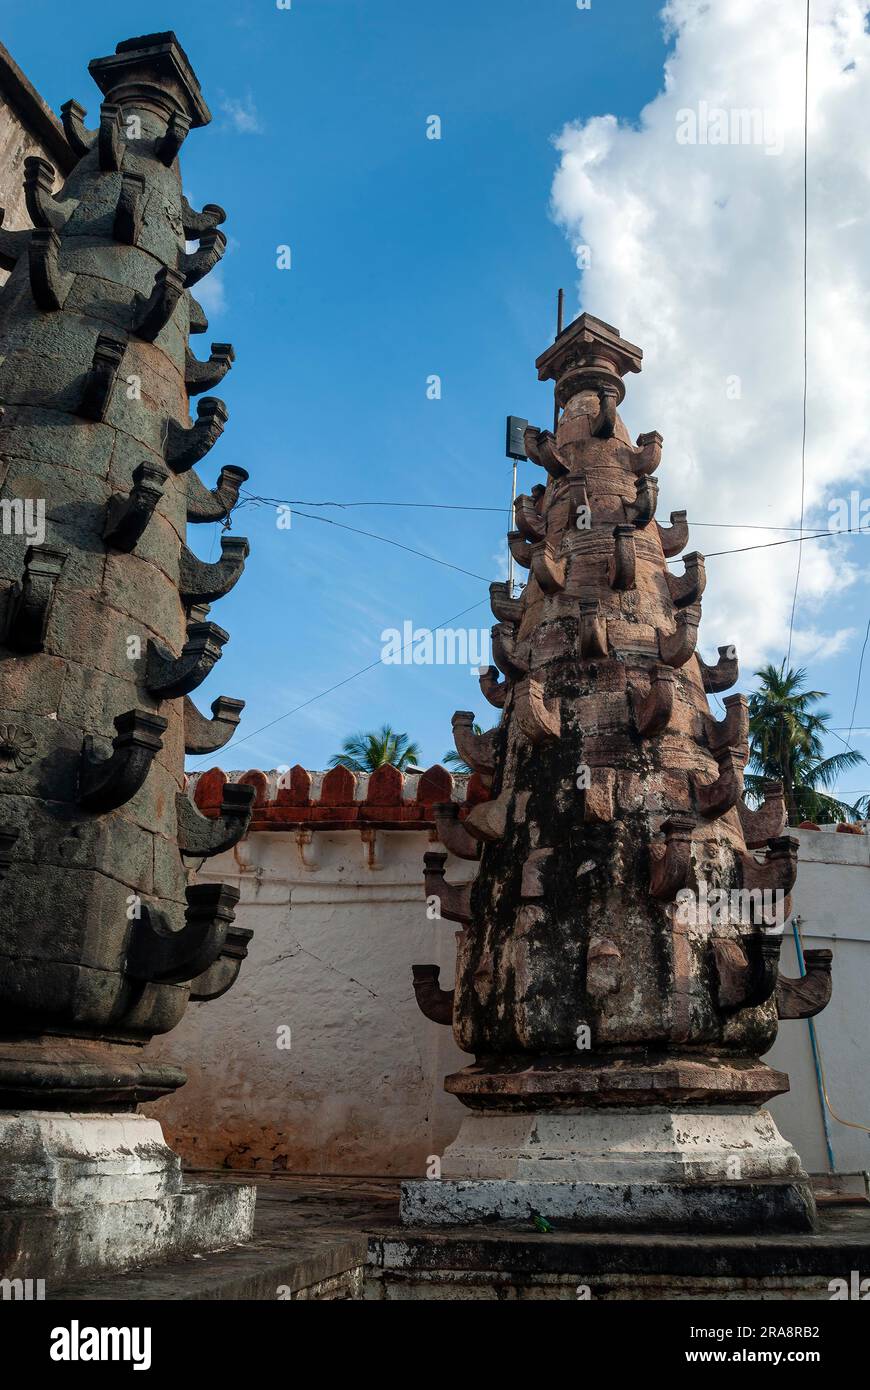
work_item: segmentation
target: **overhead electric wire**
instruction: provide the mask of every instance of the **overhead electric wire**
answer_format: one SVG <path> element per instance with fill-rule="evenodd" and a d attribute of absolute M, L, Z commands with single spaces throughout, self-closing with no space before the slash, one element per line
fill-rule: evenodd
<path fill-rule="evenodd" d="M 868 623 L 863 644 L 862 646 L 856 683 L 856 689 L 853 703 L 849 728 L 847 737 L 850 742 L 853 729 L 853 723 L 856 711 L 859 695 L 865 654 L 870 633 L 870 619 L 868 619 Z"/>
<path fill-rule="evenodd" d="M 241 739 L 234 739 L 224 745 L 225 749 L 242 746 L 260 734 L 371 670 L 383 664 L 384 659 L 383 655 L 376 660 L 326 689 L 319 692 L 288 711 L 254 730 Z M 434 630 L 442 629 L 487 602 L 487 599 L 481 599 L 467 608 L 438 624 Z M 404 643 L 400 650 L 404 652 L 414 642 L 413 638 Z M 201 762 L 212 756 L 208 754 L 199 757 L 196 761 Z"/>
<path fill-rule="evenodd" d="M 325 500 L 314 501 L 299 499 L 272 498 L 250 493 L 242 490 L 242 500 L 236 505 L 235 512 L 246 505 L 263 505 L 273 507 L 305 507 L 350 509 L 360 507 L 422 509 L 481 512 L 503 514 L 505 510 L 504 506 L 473 506 L 461 504 L 440 504 L 421 502 L 387 501 L 347 501 Z M 689 527 L 796 532 L 803 530 L 805 534 L 813 534 L 818 528 L 810 527 L 780 526 L 758 523 L 734 522 L 704 522 L 691 520 Z"/>
<path fill-rule="evenodd" d="M 810 30 L 810 0 L 806 1 L 806 13 L 804 107 L 803 183 L 803 378 L 802 411 L 801 476 L 801 497 L 800 524 L 803 529 L 805 505 L 807 414 L 808 368 L 808 316 L 807 312 L 808 284 L 808 87 Z M 789 666 L 792 646 L 794 623 L 802 560 L 802 544 L 799 544 L 798 558 L 790 619 L 788 646 L 785 667 Z"/>

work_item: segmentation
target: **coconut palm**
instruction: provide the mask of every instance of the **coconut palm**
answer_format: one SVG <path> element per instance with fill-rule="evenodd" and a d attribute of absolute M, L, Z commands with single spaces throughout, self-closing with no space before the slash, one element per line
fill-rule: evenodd
<path fill-rule="evenodd" d="M 385 723 L 379 730 L 356 733 L 344 740 L 341 752 L 330 759 L 329 767 L 343 766 L 354 772 L 370 772 L 388 763 L 401 771 L 418 763 L 420 756 L 419 745 L 409 740 L 407 734 L 397 732 Z"/>
<path fill-rule="evenodd" d="M 751 796 L 760 799 L 764 780 L 777 780 L 783 782 L 789 825 L 796 825 L 802 820 L 822 821 L 859 819 L 868 812 L 866 800 L 850 805 L 829 794 L 841 775 L 867 761 L 859 751 L 850 749 L 823 757 L 823 740 L 828 731 L 829 712 L 812 708 L 827 696 L 825 692 L 805 689 L 807 674 L 804 668 L 785 670 L 784 662 L 779 668 L 770 663 L 755 673 L 762 685 L 749 698 L 750 728 L 750 756 L 746 785 Z"/>

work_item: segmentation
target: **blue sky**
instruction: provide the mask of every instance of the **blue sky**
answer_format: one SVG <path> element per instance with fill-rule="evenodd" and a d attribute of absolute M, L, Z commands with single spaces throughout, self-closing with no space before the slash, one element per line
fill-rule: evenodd
<path fill-rule="evenodd" d="M 382 630 L 406 622 L 433 628 L 474 605 L 461 623 L 488 629 L 487 581 L 499 574 L 511 477 L 503 452 L 504 416 L 510 412 L 547 425 L 552 393 L 535 379 L 534 360 L 552 338 L 557 287 L 566 286 L 568 318 L 578 312 L 577 269 L 565 231 L 550 215 L 551 186 L 560 159 L 553 140 L 567 123 L 610 112 L 631 126 L 662 89 L 666 47 L 656 5 L 648 0 L 597 0 L 584 12 L 570 0 L 446 0 L 430 5 L 398 0 L 294 0 L 289 11 L 262 0 L 212 0 L 208 6 L 129 1 L 123 6 L 5 1 L 3 41 L 53 109 L 74 96 L 94 114 L 100 102 L 86 63 L 131 35 L 174 27 L 198 74 L 215 120 L 188 140 L 183 157 L 185 187 L 194 204 L 224 204 L 231 248 L 202 297 L 209 307 L 210 336 L 193 343 L 199 355 L 211 339 L 233 341 L 238 359 L 221 392 L 231 412 L 225 436 L 199 470 L 210 486 L 221 463 L 244 465 L 255 494 L 303 501 L 402 501 L 505 508 L 505 513 L 366 508 L 316 509 L 325 517 L 388 536 L 482 576 L 479 580 L 298 514 L 284 531 L 269 508 L 244 508 L 235 524 L 253 545 L 244 579 L 212 614 L 232 635 L 222 661 L 196 698 L 204 710 L 219 692 L 247 699 L 240 739 L 219 757 L 225 767 L 324 766 L 345 734 L 388 721 L 420 742 L 425 766 L 449 748 L 452 710 L 469 707 L 488 725 L 491 712 L 466 667 L 378 667 L 261 733 L 256 731 L 379 657 Z M 811 669 L 814 684 L 830 691 L 834 725 L 848 725 L 859 653 L 853 641 Z M 845 598 L 841 627 L 866 622 L 866 577 Z M 610 317 L 606 303 L 585 304 L 645 347 L 631 323 Z M 217 553 L 211 527 L 191 536 L 199 555 Z M 733 532 L 707 532 L 697 547 L 717 550 Z M 292 270 L 276 269 L 276 247 L 292 250 Z M 427 377 L 441 377 L 442 399 L 427 400 Z M 431 114 L 443 122 L 440 141 L 425 138 Z M 520 466 L 521 490 L 538 480 L 531 465 Z M 847 788 L 870 786 L 866 772 L 850 775 Z M 709 565 L 708 596 L 722 571 Z M 628 420 L 635 433 L 659 422 Z M 730 638 L 714 631 L 707 645 Z"/>

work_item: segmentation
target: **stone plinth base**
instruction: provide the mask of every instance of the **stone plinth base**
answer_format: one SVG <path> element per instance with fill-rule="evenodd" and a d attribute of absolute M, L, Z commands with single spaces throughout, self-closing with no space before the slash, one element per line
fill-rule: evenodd
<path fill-rule="evenodd" d="M 238 1244 L 251 1238 L 256 1190 L 251 1186 L 220 1187 L 182 1184 L 180 1160 L 165 1143 L 158 1121 L 138 1114 L 111 1115 L 24 1111 L 0 1113 L 0 1278 L 54 1279 L 80 1272 L 123 1270 L 180 1255 L 187 1255 Z"/>
<path fill-rule="evenodd" d="M 710 1109 L 649 1107 L 633 1109 L 613 1107 L 557 1113 L 468 1114 L 455 1141 L 444 1151 L 441 1179 L 406 1183 L 402 1187 L 402 1221 L 408 1226 L 474 1224 L 491 1220 L 524 1221 L 537 1214 L 576 1230 L 813 1230 L 815 1210 L 810 1186 L 795 1150 L 779 1133 L 769 1113 L 748 1105 Z"/>

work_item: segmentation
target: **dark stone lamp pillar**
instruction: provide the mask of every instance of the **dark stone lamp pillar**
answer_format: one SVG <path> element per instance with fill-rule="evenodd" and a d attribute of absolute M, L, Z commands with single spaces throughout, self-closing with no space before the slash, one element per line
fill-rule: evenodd
<path fill-rule="evenodd" d="M 192 470 L 218 439 L 228 416 L 222 400 L 199 394 L 217 384 L 233 362 L 230 344 L 215 344 L 208 362 L 193 355 L 188 339 L 208 326 L 190 288 L 217 263 L 225 247 L 220 206 L 194 211 L 183 196 L 178 154 L 189 131 L 211 119 L 196 78 L 173 33 L 131 39 L 89 68 L 104 97 L 94 129 L 74 100 L 63 106 L 63 125 L 78 162 L 56 195 L 51 167 L 38 157 L 25 160 L 24 177 L 32 231 L 0 234 L 0 256 L 14 268 L 0 299 L 0 476 L 3 523 L 0 546 L 0 1274 L 48 1277 L 80 1268 L 112 1268 L 247 1239 L 253 1215 L 253 1189 L 186 1188 L 157 1122 L 136 1109 L 184 1084 L 183 1071 L 151 1060 L 144 1045 L 179 1022 L 189 1002 L 216 998 L 236 979 L 250 933 L 234 926 L 235 888 L 192 884 L 191 867 L 241 838 L 249 819 L 252 789 L 237 787 L 217 822 L 197 816 L 184 794 L 184 748 L 218 748 L 233 731 L 242 702 L 233 700 L 234 722 L 205 720 L 189 697 L 217 662 L 229 635 L 208 617 L 208 604 L 238 580 L 248 548 L 244 539 L 225 536 L 221 560 L 207 565 L 186 548 L 186 524 L 228 519 L 246 472 L 226 466 L 212 490 Z"/>
<path fill-rule="evenodd" d="M 542 471 L 542 483 L 517 501 L 509 545 L 529 579 L 519 599 L 502 582 L 491 585 L 494 666 L 481 675 L 482 694 L 502 713 L 496 730 L 476 736 L 471 711 L 454 714 L 456 748 L 491 788 L 491 799 L 445 830 L 451 848 L 480 862 L 477 878 L 466 888 L 445 881 L 445 853 L 426 856 L 426 894 L 439 900 L 441 918 L 458 924 L 455 990 L 440 990 L 435 967 L 415 966 L 415 986 L 424 1014 L 452 1025 L 457 1042 L 475 1061 L 445 1082 L 470 1112 L 442 1160 L 442 1180 L 406 1183 L 403 1216 L 411 1224 L 527 1218 L 533 1211 L 584 1228 L 802 1229 L 814 1224 L 813 1198 L 799 1159 L 762 1106 L 788 1088 L 788 1078 L 759 1061 L 775 1039 L 779 1018 L 805 1017 L 823 1007 L 830 993 L 830 952 L 807 953 L 813 988 L 779 977 L 778 957 L 796 871 L 797 841 L 787 836 L 782 787 L 771 783 L 761 806 L 747 806 L 742 782 L 748 755 L 748 708 L 744 696 L 727 695 L 717 716 L 706 697 L 731 688 L 739 675 L 735 651 L 722 646 L 715 666 L 704 663 L 696 649 L 705 576 L 703 555 L 683 554 L 690 535 L 684 511 L 656 519 L 660 435 L 644 434 L 633 444 L 618 413 L 626 374 L 641 370 L 641 352 L 610 326 L 583 313 L 538 361 L 540 380 L 554 380 L 561 413 L 557 433 L 527 429 L 526 452 Z"/>

